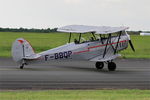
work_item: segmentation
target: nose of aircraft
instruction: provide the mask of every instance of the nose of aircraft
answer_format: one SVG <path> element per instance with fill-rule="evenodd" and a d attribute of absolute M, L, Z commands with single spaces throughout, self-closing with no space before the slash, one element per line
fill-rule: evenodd
<path fill-rule="evenodd" d="M 130 46 L 135 53 L 135 50 L 132 42 L 129 34 L 126 33 L 127 37 L 128 37 Z"/>

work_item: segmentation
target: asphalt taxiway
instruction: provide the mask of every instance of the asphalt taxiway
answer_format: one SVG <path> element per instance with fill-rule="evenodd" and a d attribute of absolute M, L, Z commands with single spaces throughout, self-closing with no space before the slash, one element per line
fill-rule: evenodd
<path fill-rule="evenodd" d="M 86 61 L 72 62 L 54 62 L 50 64 L 49 63 L 32 65 L 26 66 L 23 70 L 18 67 L 11 59 L 12 58 L 0 58 L 0 90 L 4 90 L 9 89 L 7 90 L 26 89 L 31 89 L 35 90 L 44 89 L 150 89 L 150 59 L 119 59 L 115 60 L 115 61 L 117 65 L 117 70 L 112 72 L 109 72 L 106 64 L 103 70 L 97 70 L 95 67 L 95 63 Z"/>

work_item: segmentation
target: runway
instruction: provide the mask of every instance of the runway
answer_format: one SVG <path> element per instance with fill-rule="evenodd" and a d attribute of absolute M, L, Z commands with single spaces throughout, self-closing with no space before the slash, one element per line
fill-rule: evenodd
<path fill-rule="evenodd" d="M 115 61 L 117 65 L 117 70 L 113 72 L 109 72 L 106 64 L 103 70 L 97 70 L 95 67 L 95 63 L 91 62 L 84 61 L 76 62 L 56 62 L 49 64 L 48 63 L 44 64 L 31 65 L 27 66 L 22 70 L 10 59 L 12 58 L 0 58 L 0 90 L 4 90 L 29 89 L 35 90 L 44 89 L 150 89 L 150 59 L 119 59 L 115 60 Z"/>

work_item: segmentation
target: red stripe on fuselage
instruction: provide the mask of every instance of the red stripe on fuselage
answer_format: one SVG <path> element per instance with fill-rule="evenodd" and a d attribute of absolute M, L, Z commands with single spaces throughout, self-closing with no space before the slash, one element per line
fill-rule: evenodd
<path fill-rule="evenodd" d="M 91 51 L 89 50 L 85 50 L 83 51 L 75 52 L 72 54 L 77 54 L 87 52 Z"/>
<path fill-rule="evenodd" d="M 123 40 L 123 41 L 111 43 L 110 44 L 106 44 L 95 46 L 89 47 L 88 49 L 100 47 L 108 45 L 110 45 L 119 43 L 126 42 L 128 40 Z"/>
<path fill-rule="evenodd" d="M 101 47 L 108 45 L 117 44 L 118 43 L 127 42 L 129 40 L 123 40 L 123 41 L 111 43 L 110 44 L 106 44 L 95 46 L 94 46 L 87 48 L 89 50 L 78 51 L 80 52 L 75 52 L 72 54 L 78 54 L 88 52 L 90 52 L 90 49 Z"/>

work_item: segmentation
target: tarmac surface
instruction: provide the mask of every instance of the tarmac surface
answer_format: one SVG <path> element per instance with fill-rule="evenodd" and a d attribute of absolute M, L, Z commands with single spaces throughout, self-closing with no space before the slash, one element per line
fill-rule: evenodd
<path fill-rule="evenodd" d="M 95 67 L 95 63 L 93 62 L 84 61 L 74 62 L 54 62 L 50 64 L 49 63 L 32 65 L 25 66 L 23 70 L 18 68 L 20 67 L 14 63 L 11 59 L 12 58 L 0 58 L 0 90 L 4 90 L 29 89 L 35 90 L 46 89 L 150 89 L 150 59 L 118 59 L 114 61 L 117 65 L 117 67 L 116 71 L 111 72 L 107 70 L 107 66 L 106 63 L 104 69 L 98 71 Z"/>

